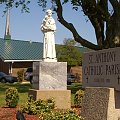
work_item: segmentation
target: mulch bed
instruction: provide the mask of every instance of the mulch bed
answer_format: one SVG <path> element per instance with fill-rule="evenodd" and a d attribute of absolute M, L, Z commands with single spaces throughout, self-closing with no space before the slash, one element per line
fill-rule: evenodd
<path fill-rule="evenodd" d="M 0 107 L 0 120 L 16 120 L 16 115 L 18 108 L 12 108 L 4 107 Z M 24 115 L 26 119 L 27 120 L 39 120 L 39 117 L 36 115 L 32 115 L 24 114 Z"/>
<path fill-rule="evenodd" d="M 4 107 L 0 107 L 0 120 L 16 120 L 16 115 L 18 108 L 12 108 Z M 39 116 L 35 115 L 31 115 L 25 114 L 24 115 L 26 119 L 27 120 L 39 120 Z M 76 114 L 80 115 L 80 108 L 74 107 L 72 105 L 72 109 L 76 112 Z"/>

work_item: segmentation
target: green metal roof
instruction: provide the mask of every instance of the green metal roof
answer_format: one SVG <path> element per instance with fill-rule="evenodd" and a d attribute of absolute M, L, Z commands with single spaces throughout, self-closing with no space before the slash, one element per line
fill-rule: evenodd
<path fill-rule="evenodd" d="M 22 61 L 26 60 L 30 61 L 29 60 L 33 61 L 31 60 L 38 60 L 38 61 L 42 59 L 43 49 L 43 43 L 37 42 L 24 41 L 20 40 L 5 40 L 2 38 L 0 38 L 0 58 L 4 60 L 20 60 L 18 61 L 22 60 Z"/>
<path fill-rule="evenodd" d="M 0 38 L 0 58 L 4 61 L 8 62 L 9 60 L 9 62 L 16 61 L 38 61 L 42 60 L 43 52 L 43 43 L 39 42 L 24 41 L 22 40 L 12 40 L 14 39 L 9 40 L 5 40 L 2 38 Z M 81 53 L 88 51 L 88 49 L 84 47 L 78 47 Z"/>

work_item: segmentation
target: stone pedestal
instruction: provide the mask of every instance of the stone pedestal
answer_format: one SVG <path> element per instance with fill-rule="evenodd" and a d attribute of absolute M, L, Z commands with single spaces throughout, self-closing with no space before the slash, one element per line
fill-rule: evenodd
<path fill-rule="evenodd" d="M 33 95 L 34 99 L 34 100 L 43 99 L 54 98 L 55 102 L 55 104 L 56 108 L 63 109 L 67 109 L 71 108 L 71 91 L 69 90 L 67 90 L 67 63 L 65 62 L 34 62 L 33 65 L 33 82 L 32 89 L 29 90 L 29 95 Z"/>
<path fill-rule="evenodd" d="M 87 87 L 85 91 L 85 94 L 83 99 L 83 103 L 82 107 L 81 114 L 85 119 L 86 120 L 119 120 L 120 118 L 120 93 L 119 91 L 115 91 L 114 88 L 96 87 Z"/>
<path fill-rule="evenodd" d="M 65 62 L 34 62 L 33 65 L 33 87 L 32 87 L 33 89 L 42 90 L 66 90 L 67 88 L 67 63 Z"/>
<path fill-rule="evenodd" d="M 69 90 L 40 90 L 30 89 L 29 91 L 29 95 L 32 95 L 34 100 L 42 99 L 43 100 L 50 98 L 53 98 L 55 101 L 55 108 L 62 109 L 70 109 L 71 107 L 71 91 Z"/>

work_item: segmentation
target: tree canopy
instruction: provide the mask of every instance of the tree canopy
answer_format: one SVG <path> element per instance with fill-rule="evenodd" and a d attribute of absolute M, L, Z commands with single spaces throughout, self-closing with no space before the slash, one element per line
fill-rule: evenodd
<path fill-rule="evenodd" d="M 59 62 L 67 62 L 68 66 L 73 66 L 82 65 L 82 53 L 80 51 L 79 47 L 74 46 L 76 45 L 76 41 L 71 39 L 65 39 L 63 42 L 64 45 L 57 45 L 56 48 L 57 54 L 57 58 Z"/>
<path fill-rule="evenodd" d="M 96 50 L 113 47 L 120 46 L 120 0 L 52 0 L 53 4 L 54 3 L 53 7 L 56 12 L 58 17 L 58 21 L 68 29 L 72 32 L 74 39 L 82 45 L 89 48 Z M 97 44 L 98 45 L 96 45 L 92 43 L 88 40 L 84 39 L 78 32 L 72 23 L 67 22 L 64 18 L 63 13 L 63 8 L 65 3 L 70 2 L 76 11 L 81 8 L 84 13 L 89 19 L 94 28 L 96 36 Z M 47 0 L 39 0 L 41 4 L 42 8 L 43 6 L 44 8 L 47 3 Z M 109 7 L 111 4 L 111 9 L 109 9 Z"/>
<path fill-rule="evenodd" d="M 70 30 L 74 38 L 74 40 L 81 44 L 83 46 L 96 50 L 120 46 L 120 0 L 38 0 L 38 4 L 43 7 L 44 10 L 50 1 L 51 1 L 53 10 L 56 12 L 58 19 L 59 22 L 69 30 Z M 68 3 L 69 1 L 71 5 L 72 4 L 74 11 L 75 9 L 77 13 L 78 11 L 78 10 L 82 8 L 83 13 L 86 15 L 94 28 L 95 33 L 96 37 L 97 44 L 90 42 L 90 40 L 83 38 L 82 35 L 79 34 L 73 23 L 70 23 L 66 20 L 65 19 L 63 15 L 63 10 L 64 4 Z M 10 6 L 10 7 L 14 6 L 19 7 L 17 6 L 22 5 L 22 9 L 28 11 L 29 11 L 29 7 L 28 9 L 27 4 L 31 1 L 27 0 L 0 0 L 1 4 L 5 3 L 7 7 Z M 70 12 L 69 14 L 71 15 Z"/>

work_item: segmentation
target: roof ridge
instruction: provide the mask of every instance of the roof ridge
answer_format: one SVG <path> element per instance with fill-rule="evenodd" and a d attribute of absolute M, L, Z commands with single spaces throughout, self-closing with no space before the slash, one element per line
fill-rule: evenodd
<path fill-rule="evenodd" d="M 38 43 L 42 43 L 43 45 L 43 42 L 33 41 L 28 40 L 16 39 L 11 39 L 11 41 L 16 41 L 25 42 Z M 4 38 L 0 38 L 0 39 L 4 40 Z"/>

